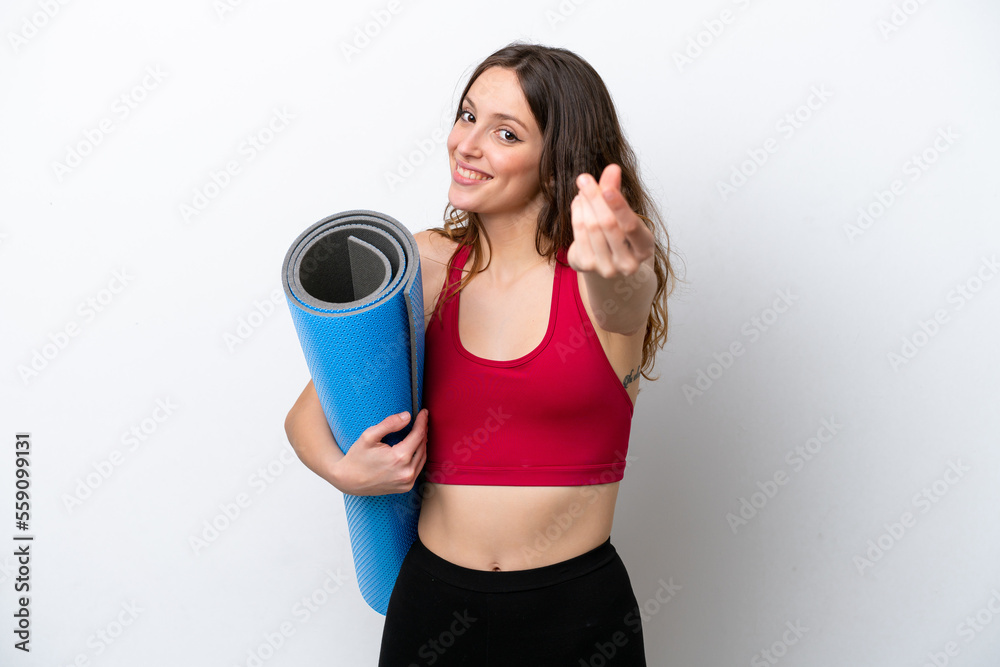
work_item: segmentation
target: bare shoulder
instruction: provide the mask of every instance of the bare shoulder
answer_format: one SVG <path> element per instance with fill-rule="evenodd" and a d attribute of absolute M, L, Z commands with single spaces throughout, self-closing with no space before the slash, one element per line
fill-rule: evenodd
<path fill-rule="evenodd" d="M 422 281 L 425 324 L 428 320 L 438 296 L 445 283 L 447 263 L 458 244 L 443 236 L 428 229 L 413 234 L 419 248 Z"/>

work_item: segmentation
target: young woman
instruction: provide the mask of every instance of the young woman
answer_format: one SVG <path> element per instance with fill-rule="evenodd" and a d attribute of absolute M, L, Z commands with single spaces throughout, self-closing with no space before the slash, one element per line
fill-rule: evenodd
<path fill-rule="evenodd" d="M 447 144 L 452 178 L 444 227 L 418 232 L 425 305 L 424 404 L 408 437 L 392 448 L 379 441 L 408 422 L 393 416 L 369 428 L 344 456 L 333 439 L 311 382 L 285 420 L 289 440 L 304 464 L 347 494 L 370 495 L 405 492 L 419 482 L 422 499 L 417 540 L 405 557 L 387 608 L 379 667 L 426 665 L 518 666 L 645 665 L 641 618 L 628 574 L 610 539 L 619 482 L 623 478 L 632 416 L 640 382 L 666 338 L 666 304 L 674 279 L 665 229 L 658 240 L 659 213 L 640 181 L 633 152 L 625 140 L 610 96 L 600 76 L 580 56 L 562 49 L 513 42 L 478 65 L 463 92 Z"/>

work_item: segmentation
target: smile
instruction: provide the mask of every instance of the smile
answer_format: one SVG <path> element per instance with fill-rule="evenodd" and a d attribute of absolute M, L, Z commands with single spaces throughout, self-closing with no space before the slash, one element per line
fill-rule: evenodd
<path fill-rule="evenodd" d="M 455 173 L 467 180 L 484 181 L 492 180 L 492 176 L 487 176 L 481 173 L 465 169 L 457 164 L 456 166 Z"/>

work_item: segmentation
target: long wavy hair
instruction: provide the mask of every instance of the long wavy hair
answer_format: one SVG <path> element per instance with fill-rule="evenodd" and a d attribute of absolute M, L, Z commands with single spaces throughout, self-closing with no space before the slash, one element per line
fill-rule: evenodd
<path fill-rule="evenodd" d="M 635 155 L 625 138 L 610 94 L 600 76 L 588 62 L 569 50 L 515 41 L 495 52 L 477 66 L 459 98 L 455 122 L 461 117 L 463 100 L 476 79 L 489 68 L 498 67 L 513 70 L 544 138 L 538 174 L 545 203 L 539 213 L 535 243 L 536 251 L 550 261 L 559 250 L 570 246 L 573 239 L 571 203 L 578 191 L 575 179 L 585 171 L 598 179 L 607 165 L 615 163 L 621 167 L 621 191 L 626 201 L 655 236 L 655 272 L 657 288 L 645 332 L 640 372 L 648 380 L 654 380 L 646 372 L 653 367 L 656 351 L 667 341 L 667 300 L 677 281 L 670 259 L 669 238 L 655 202 L 641 182 Z M 489 245 L 489 237 L 477 213 L 455 209 L 450 202 L 445 207 L 443 227 L 428 230 L 458 243 L 446 266 L 452 266 L 456 255 L 465 246 L 471 246 L 472 267 L 453 291 L 440 291 L 432 316 L 439 316 L 443 304 L 465 286 L 474 275 L 483 270 L 483 240 Z"/>

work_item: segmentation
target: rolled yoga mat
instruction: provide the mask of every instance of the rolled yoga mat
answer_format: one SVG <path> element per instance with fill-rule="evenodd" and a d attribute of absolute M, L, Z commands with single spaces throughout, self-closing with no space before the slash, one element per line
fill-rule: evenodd
<path fill-rule="evenodd" d="M 370 210 L 351 210 L 332 215 L 312 225 L 295 240 L 286 255 L 282 269 L 284 289 L 297 334 L 322 407 L 338 446 L 346 453 L 365 429 L 392 414 L 409 411 L 411 417 L 405 428 L 382 439 L 386 444 L 395 445 L 409 433 L 422 404 L 424 344 L 423 293 L 417 243 L 407 228 L 389 216 Z M 420 500 L 416 485 L 407 493 L 373 496 L 343 494 L 357 579 L 362 596 L 374 610 L 384 615 L 403 559 L 417 535 Z"/>

